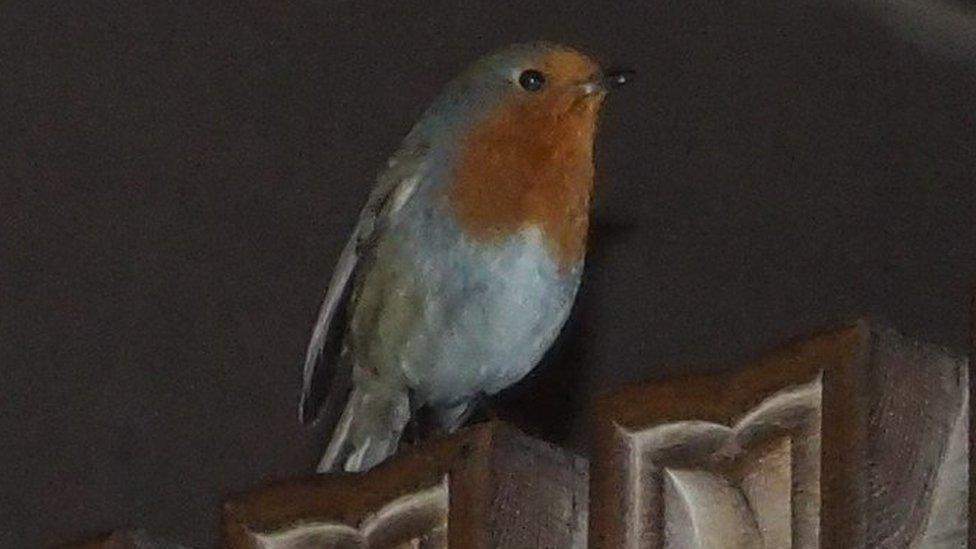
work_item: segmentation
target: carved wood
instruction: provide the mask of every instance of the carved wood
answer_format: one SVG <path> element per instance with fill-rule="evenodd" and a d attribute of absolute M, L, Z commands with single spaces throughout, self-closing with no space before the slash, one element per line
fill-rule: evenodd
<path fill-rule="evenodd" d="M 592 475 L 591 539 L 594 547 L 724 547 L 961 547 L 965 544 L 968 455 L 968 387 L 966 362 L 939 349 L 912 343 L 890 331 L 860 322 L 835 331 L 792 343 L 728 374 L 689 377 L 629 387 L 598 400 Z"/>
<path fill-rule="evenodd" d="M 872 331 L 871 343 L 872 355 L 868 368 L 870 375 L 868 485 L 869 493 L 867 547 L 964 547 L 966 538 L 966 514 L 968 463 L 968 366 L 966 360 L 947 354 L 944 350 L 903 338 L 891 330 L 879 328 Z"/>
<path fill-rule="evenodd" d="M 906 547 L 976 547 L 968 520 L 976 510 L 973 468 L 976 429 L 970 424 L 976 382 L 969 370 L 976 353 L 976 304 L 973 300 L 970 362 L 864 321 L 788 345 L 726 373 L 634 385 L 601 398 L 596 405 L 596 432 L 591 478 L 592 507 L 587 502 L 587 461 L 496 422 L 483 424 L 449 437 L 404 450 L 393 460 L 363 475 L 316 476 L 277 484 L 230 499 L 224 506 L 222 526 L 225 547 L 305 548 L 586 547 L 587 508 L 592 508 L 589 537 L 594 547 L 658 548 Z M 65 547 L 112 549 L 176 549 L 180 546 L 150 538 L 145 532 L 118 531 Z"/>
<path fill-rule="evenodd" d="M 522 547 L 586 547 L 586 460 L 524 435 L 500 423 L 486 423 L 446 438 L 406 450 L 389 462 L 361 475 L 325 475 L 285 482 L 231 499 L 224 505 L 223 528 L 225 546 L 233 548 L 258 547 L 289 548 L 310 547 L 363 548 Z"/>

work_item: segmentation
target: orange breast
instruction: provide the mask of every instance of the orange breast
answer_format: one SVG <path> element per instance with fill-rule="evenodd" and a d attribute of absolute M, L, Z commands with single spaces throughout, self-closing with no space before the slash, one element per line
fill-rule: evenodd
<path fill-rule="evenodd" d="M 596 113 L 600 98 L 581 98 L 568 92 L 541 98 L 516 99 L 497 108 L 471 130 L 461 142 L 454 180 L 449 192 L 449 199 L 455 214 L 464 231 L 474 238 L 484 241 L 500 239 L 528 226 L 538 226 L 544 236 L 547 247 L 562 269 L 570 268 L 584 257 L 588 222 L 588 213 L 593 177 L 592 155 Z"/>

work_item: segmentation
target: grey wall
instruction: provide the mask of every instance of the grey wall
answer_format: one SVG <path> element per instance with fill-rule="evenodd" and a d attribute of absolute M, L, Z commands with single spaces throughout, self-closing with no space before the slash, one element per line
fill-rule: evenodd
<path fill-rule="evenodd" d="M 377 170 L 439 87 L 465 64 L 489 50 L 511 42 L 542 38 L 571 43 L 605 60 L 635 65 L 640 80 L 613 98 L 603 119 L 598 148 L 597 227 L 583 292 L 571 325 L 545 366 L 499 404 L 501 413 L 542 436 L 580 446 L 580 411 L 591 393 L 619 382 L 735 363 L 789 337 L 864 314 L 878 315 L 908 333 L 961 349 L 965 342 L 967 289 L 976 278 L 976 199 L 973 192 L 976 56 L 897 36 L 868 12 L 818 2 L 679 0 L 652 2 L 425 2 L 409 10 L 385 7 L 386 2 L 191 1 L 9 2 L 0 11 L 0 426 L 0 548 L 58 542 L 119 525 L 143 526 L 180 541 L 202 545 L 213 540 L 221 495 L 310 469 L 323 443 L 321 432 L 302 429 L 295 420 L 300 358 L 330 270 Z"/>

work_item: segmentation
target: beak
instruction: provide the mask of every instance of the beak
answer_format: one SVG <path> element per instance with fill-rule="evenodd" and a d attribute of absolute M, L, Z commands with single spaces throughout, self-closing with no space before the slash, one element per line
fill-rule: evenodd
<path fill-rule="evenodd" d="M 604 85 L 608 88 L 613 89 L 621 87 L 632 81 L 636 75 L 636 71 L 628 68 L 616 68 L 605 71 L 603 77 Z"/>
<path fill-rule="evenodd" d="M 626 68 L 613 68 L 605 71 L 600 75 L 582 85 L 583 91 L 585 95 L 591 95 L 597 93 L 605 93 L 612 89 L 618 88 L 632 81 L 636 74 L 634 70 Z"/>

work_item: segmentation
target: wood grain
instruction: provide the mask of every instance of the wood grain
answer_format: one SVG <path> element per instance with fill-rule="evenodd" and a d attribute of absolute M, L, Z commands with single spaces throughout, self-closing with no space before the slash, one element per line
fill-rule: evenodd
<path fill-rule="evenodd" d="M 503 424 L 494 422 L 479 425 L 449 437 L 407 450 L 388 462 L 364 474 L 323 475 L 288 481 L 230 499 L 224 506 L 223 529 L 226 548 L 269 547 L 420 547 L 432 549 L 442 547 L 586 547 L 586 460 L 527 436 Z"/>
<path fill-rule="evenodd" d="M 591 537 L 594 547 L 961 547 L 965 545 L 968 454 L 968 372 L 966 361 L 939 348 L 922 345 L 864 320 L 829 332 L 793 342 L 754 361 L 721 374 L 680 378 L 631 386 L 599 399 L 591 474 Z"/>

